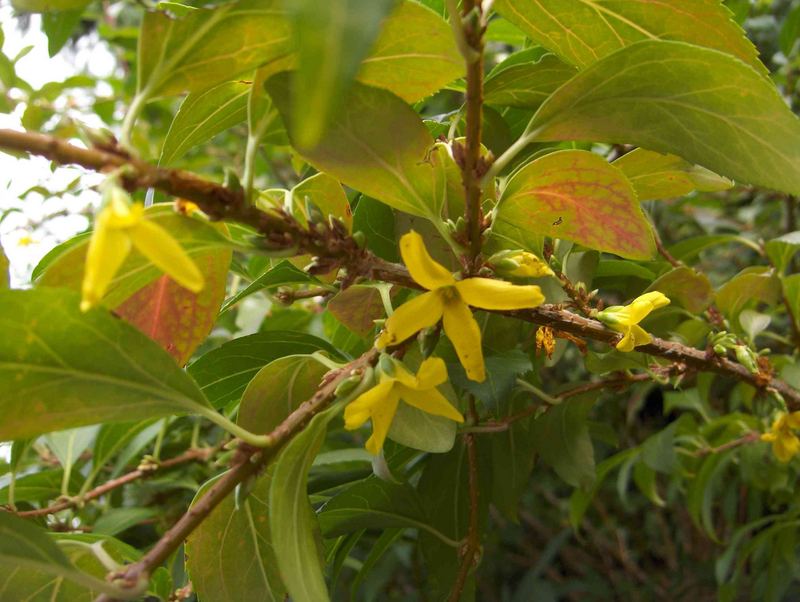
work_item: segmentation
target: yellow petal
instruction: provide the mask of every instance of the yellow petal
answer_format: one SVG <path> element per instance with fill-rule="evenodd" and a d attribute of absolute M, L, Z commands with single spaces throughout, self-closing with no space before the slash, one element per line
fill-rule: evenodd
<path fill-rule="evenodd" d="M 138 224 L 130 229 L 131 238 L 135 247 L 157 267 L 182 286 L 193 292 L 198 292 L 203 288 L 204 280 L 203 276 L 192 259 L 174 238 L 163 227 L 150 221 L 143 220 Z"/>
<path fill-rule="evenodd" d="M 417 373 L 417 378 L 420 389 L 429 389 L 446 382 L 448 376 L 445 363 L 441 358 L 435 357 L 430 357 L 423 361 L 420 366 Z"/>
<path fill-rule="evenodd" d="M 435 388 L 423 391 L 411 389 L 400 384 L 398 390 L 400 398 L 407 403 L 425 412 L 433 415 L 442 416 L 460 423 L 464 422 L 464 418 L 448 400 Z"/>
<path fill-rule="evenodd" d="M 85 311 L 98 304 L 106 292 L 116 273 L 131 250 L 131 241 L 126 231 L 107 227 L 107 220 L 101 212 L 87 250 L 85 270 L 82 285 L 82 295 L 81 310 Z"/>
<path fill-rule="evenodd" d="M 365 444 L 366 449 L 373 455 L 378 455 L 381 450 L 396 412 L 399 399 L 398 394 L 393 388 L 382 402 L 374 407 L 372 413 L 372 434 Z"/>
<path fill-rule="evenodd" d="M 379 349 L 402 342 L 424 328 L 432 326 L 438 322 L 442 315 L 443 303 L 440 293 L 433 291 L 418 296 L 399 307 L 385 322 L 384 331 L 377 340 L 376 345 Z"/>
<path fill-rule="evenodd" d="M 653 291 L 637 297 L 636 302 L 641 302 L 650 304 L 653 310 L 669 305 L 671 303 L 670 299 L 660 292 L 657 291 Z"/>
<path fill-rule="evenodd" d="M 444 330 L 454 347 L 469 379 L 482 383 L 485 379 L 485 369 L 481 345 L 481 334 L 480 329 L 468 306 L 461 301 L 453 301 L 444 305 L 443 324 Z"/>
<path fill-rule="evenodd" d="M 414 280 L 419 284 L 427 289 L 431 290 L 441 287 L 453 285 L 455 280 L 450 272 L 443 266 L 434 260 L 429 254 L 420 235 L 413 230 L 402 236 L 400 243 L 400 251 L 404 262 Z"/>
<path fill-rule="evenodd" d="M 761 441 L 768 442 L 772 442 L 776 441 L 778 437 L 775 433 L 770 432 L 768 433 L 764 433 L 760 436 Z"/>
<path fill-rule="evenodd" d="M 364 424 L 370 417 L 375 407 L 385 401 L 389 396 L 394 384 L 392 380 L 388 380 L 379 384 L 365 392 L 347 405 L 344 412 L 345 426 L 346 430 L 353 430 L 358 428 Z"/>
<path fill-rule="evenodd" d="M 456 288 L 465 302 L 474 307 L 492 310 L 509 310 L 531 308 L 536 307 L 544 303 L 545 299 L 539 286 L 532 285 L 520 286 L 499 280 L 484 278 L 469 278 L 456 283 Z"/>
<path fill-rule="evenodd" d="M 624 330 L 624 335 L 622 339 L 616 344 L 616 349 L 622 352 L 632 352 L 635 346 L 632 332 L 632 328 L 628 328 Z"/>
<path fill-rule="evenodd" d="M 790 461 L 796 454 L 800 453 L 800 440 L 795 436 L 786 436 L 784 437 L 778 437 L 776 441 L 773 444 L 773 451 L 776 456 L 781 462 L 786 463 Z"/>
<path fill-rule="evenodd" d="M 796 411 L 791 413 L 786 416 L 786 422 L 787 426 L 793 429 L 800 429 L 800 411 Z"/>
<path fill-rule="evenodd" d="M 634 324 L 623 331 L 625 335 L 622 340 L 618 343 L 616 347 L 619 351 L 628 352 L 633 351 L 635 347 L 647 344 L 651 341 L 651 336 L 646 331 L 636 324 Z"/>

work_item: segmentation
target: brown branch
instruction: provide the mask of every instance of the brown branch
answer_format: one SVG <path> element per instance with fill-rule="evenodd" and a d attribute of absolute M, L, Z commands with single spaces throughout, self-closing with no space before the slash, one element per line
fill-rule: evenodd
<path fill-rule="evenodd" d="M 325 377 L 321 388 L 308 400 L 302 404 L 268 435 L 272 445 L 267 449 L 255 448 L 245 444 L 240 444 L 230 470 L 217 480 L 204 496 L 183 515 L 139 561 L 109 576 L 123 588 L 137 588 L 143 579 L 148 579 L 153 570 L 162 564 L 202 522 L 240 483 L 261 470 L 272 460 L 283 446 L 304 428 L 311 418 L 327 406 L 334 396 L 337 386 L 344 380 L 361 372 L 377 360 L 378 352 L 372 349 L 347 365 Z M 106 595 L 100 595 L 95 602 L 110 602 L 114 599 Z"/>
<path fill-rule="evenodd" d="M 741 437 L 728 442 L 716 447 L 707 447 L 696 450 L 692 455 L 699 457 L 707 455 L 715 454 L 735 448 L 744 445 L 750 444 L 761 440 L 761 433 L 752 430 Z"/>
<path fill-rule="evenodd" d="M 162 461 L 152 469 L 137 469 L 119 477 L 108 481 L 77 498 L 65 500 L 44 508 L 26 511 L 16 512 L 17 516 L 28 518 L 46 516 L 74 507 L 86 502 L 100 497 L 113 490 L 142 478 L 149 476 L 160 470 L 169 468 L 192 461 L 206 461 L 218 451 L 218 447 L 202 448 L 190 449 L 178 456 Z"/>
<path fill-rule="evenodd" d="M 464 56 L 466 67 L 466 112 L 465 145 L 463 152 L 459 149 L 455 155 L 461 169 L 465 198 L 465 218 L 470 258 L 474 261 L 481 252 L 483 218 L 481 208 L 482 185 L 481 181 L 487 167 L 481 155 L 484 58 L 484 47 L 483 36 L 485 25 L 481 12 L 480 4 L 472 0 L 463 0 L 462 5 L 463 14 L 462 25 L 466 46 Z M 450 15 L 452 19 L 458 18 L 458 14 Z"/>
<path fill-rule="evenodd" d="M 255 227 L 265 238 L 268 244 L 297 245 L 302 251 L 327 258 L 347 266 L 348 274 L 379 280 L 412 288 L 421 288 L 411 278 L 404 266 L 387 262 L 360 248 L 346 233 L 328 232 L 323 236 L 302 228 L 288 216 L 263 212 L 243 205 L 241 194 L 187 172 L 157 168 L 129 156 L 100 149 L 83 149 L 56 138 L 39 134 L 0 129 L 0 149 L 27 152 L 44 156 L 63 164 L 77 164 L 100 171 L 106 171 L 128 165 L 132 172 L 124 178 L 127 185 L 141 188 L 154 187 L 195 202 L 212 217 L 228 219 Z M 782 394 L 790 409 L 800 410 L 800 393 L 782 381 L 763 374 L 754 374 L 742 365 L 724 358 L 709 356 L 703 351 L 654 337 L 648 345 L 637 347 L 638 351 L 687 365 L 698 370 L 715 372 L 747 382 L 762 391 L 770 389 Z M 502 313 L 530 322 L 551 327 L 570 334 L 611 344 L 618 342 L 622 335 L 608 329 L 597 321 L 582 317 L 553 305 L 544 305 L 535 309 Z"/>
<path fill-rule="evenodd" d="M 468 577 L 480 550 L 478 465 L 475 435 L 467 432 L 464 436 L 467 453 L 468 469 L 469 519 L 466 541 L 461 551 L 462 557 L 458 573 L 448 600 L 452 602 L 459 602 Z M 472 422 L 478 421 L 474 398 L 470 396 L 469 403 L 469 415 Z"/>

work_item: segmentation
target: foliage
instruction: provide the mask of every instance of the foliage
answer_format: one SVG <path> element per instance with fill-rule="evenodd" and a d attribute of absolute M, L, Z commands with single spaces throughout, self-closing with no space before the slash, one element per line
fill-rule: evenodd
<path fill-rule="evenodd" d="M 87 173 L 62 191 L 40 186 L 22 196 L 92 195 L 91 171 L 105 174 L 91 229 L 50 249 L 25 284 L 9 280 L 7 256 L 0 251 L 0 441 L 0 600 L 354 600 L 793 599 L 800 594 L 798 464 L 800 449 L 800 242 L 796 195 L 800 195 L 800 2 L 733 0 L 495 0 L 242 0 L 144 3 L 131 0 L 12 0 L 19 27 L 40 18 L 51 56 L 72 53 L 80 39 L 108 48 L 119 68 L 100 82 L 88 72 L 36 87 L 25 81 L 20 56 L 0 55 L 0 109 L 19 118 L 27 131 L 0 130 L 0 150 L 83 166 Z M 25 234 L 34 241 L 48 219 Z"/>

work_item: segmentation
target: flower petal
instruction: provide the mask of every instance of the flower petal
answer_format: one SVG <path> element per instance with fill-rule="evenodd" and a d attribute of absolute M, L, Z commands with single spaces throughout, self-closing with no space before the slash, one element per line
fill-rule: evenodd
<path fill-rule="evenodd" d="M 649 333 L 636 324 L 633 324 L 623 331 L 625 335 L 622 340 L 618 343 L 616 347 L 619 351 L 628 352 L 633 351 L 635 347 L 642 345 L 648 344 L 652 339 Z"/>
<path fill-rule="evenodd" d="M 344 412 L 345 426 L 346 430 L 353 430 L 358 428 L 364 424 L 371 416 L 375 407 L 382 403 L 389 397 L 395 381 L 389 380 L 379 384 L 365 392 L 347 405 Z"/>
<path fill-rule="evenodd" d="M 482 383 L 485 379 L 485 369 L 481 345 L 481 334 L 480 329 L 469 308 L 466 304 L 460 301 L 453 301 L 444 305 L 443 322 L 444 330 L 454 347 L 469 379 Z"/>
<path fill-rule="evenodd" d="M 623 352 L 632 352 L 635 346 L 632 332 L 632 328 L 629 327 L 623 330 L 624 334 L 623 338 L 616 344 L 616 350 Z"/>
<path fill-rule="evenodd" d="M 374 407 L 372 413 L 372 426 L 373 432 L 371 436 L 367 441 L 365 445 L 367 451 L 374 455 L 379 455 L 395 415 L 399 401 L 399 396 L 396 390 L 393 388 L 386 397 L 384 402 Z"/>
<path fill-rule="evenodd" d="M 462 414 L 435 388 L 423 391 L 411 389 L 400 384 L 398 391 L 401 399 L 407 403 L 429 414 L 445 417 L 460 423 L 465 422 Z"/>
<path fill-rule="evenodd" d="M 474 307 L 492 310 L 509 310 L 531 308 L 536 307 L 544 303 L 545 299 L 539 286 L 531 285 L 521 286 L 498 280 L 483 278 L 469 278 L 456 283 L 456 288 L 465 302 Z"/>
<path fill-rule="evenodd" d="M 420 389 L 429 389 L 437 386 L 447 381 L 448 376 L 445 361 L 438 357 L 430 357 L 422 362 L 417 372 L 417 378 Z"/>
<path fill-rule="evenodd" d="M 796 429 L 800 429 L 800 411 L 796 411 L 786 415 L 786 424 L 789 428 Z"/>
<path fill-rule="evenodd" d="M 384 329 L 376 343 L 379 350 L 388 346 L 398 344 L 423 329 L 432 326 L 438 322 L 442 315 L 443 309 L 443 302 L 440 294 L 434 290 L 418 296 L 402 305 L 386 320 Z"/>
<path fill-rule="evenodd" d="M 773 451 L 779 461 L 786 463 L 790 461 L 796 454 L 800 453 L 800 439 L 793 435 L 788 436 L 779 436 L 773 444 Z"/>
<path fill-rule="evenodd" d="M 105 209 L 98 218 L 96 227 L 91 237 L 87 251 L 85 270 L 82 285 L 82 295 L 81 310 L 85 311 L 98 304 L 106 292 L 111 282 L 130 251 L 131 247 L 131 241 L 126 231 L 108 227 L 106 218 L 108 214 L 104 214 Z"/>
<path fill-rule="evenodd" d="M 400 241 L 400 251 L 404 262 L 414 280 L 423 287 L 430 290 L 455 284 L 455 280 L 449 271 L 430 256 L 420 235 L 412 230 L 403 236 Z"/>
<path fill-rule="evenodd" d="M 170 234 L 166 229 L 150 221 L 143 220 L 129 230 L 134 246 L 157 267 L 182 286 L 195 293 L 200 291 L 204 284 L 204 279 L 202 274 L 188 254 Z"/>

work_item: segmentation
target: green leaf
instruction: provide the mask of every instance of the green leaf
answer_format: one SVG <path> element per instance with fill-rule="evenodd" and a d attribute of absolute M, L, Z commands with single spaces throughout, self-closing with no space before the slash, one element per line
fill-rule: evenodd
<path fill-rule="evenodd" d="M 578 488 L 574 490 L 570 498 L 569 505 L 570 522 L 575 531 L 579 528 L 585 514 L 603 482 L 612 471 L 638 453 L 638 449 L 629 449 L 605 459 L 597 465 L 595 481 L 591 489 L 587 490 Z"/>
<path fill-rule="evenodd" d="M 590 248 L 610 252 L 630 259 L 650 259 L 655 253 L 655 243 L 651 227 L 640 207 L 630 183 L 623 173 L 594 153 L 577 150 L 568 150 L 553 153 L 540 158 L 520 169 L 508 182 L 499 202 L 493 229 L 500 235 L 514 236 L 510 233 L 517 228 L 530 233 L 546 235 L 555 238 L 572 240 Z"/>
<path fill-rule="evenodd" d="M 647 291 L 659 291 L 675 302 L 693 313 L 698 314 L 707 308 L 713 300 L 714 296 L 712 285 L 706 275 L 686 266 L 680 266 L 661 276 L 648 287 Z"/>
<path fill-rule="evenodd" d="M 83 587 L 99 593 L 106 593 L 114 597 L 119 596 L 119 591 L 104 580 L 78 570 L 54 541 L 42 530 L 30 522 L 6 512 L 0 512 L 0 567 L 14 567 L 23 574 L 19 582 L 10 584 L 10 577 L 14 577 L 14 572 L 4 580 L 3 596 L 10 595 L 9 600 L 19 600 L 24 598 L 16 597 L 16 593 L 27 596 L 41 588 L 41 573 L 46 574 L 49 578 L 56 577 L 66 578 Z M 36 587 L 30 583 L 35 580 Z M 59 592 L 56 586 L 54 593 Z M 0 578 L 4 571 L 0 570 Z"/>
<path fill-rule="evenodd" d="M 432 453 L 445 453 L 452 449 L 455 440 L 457 427 L 456 422 L 447 418 L 430 414 L 401 401 L 389 430 L 388 437 L 394 441 L 411 448 Z"/>
<path fill-rule="evenodd" d="M 719 52 L 679 42 L 643 41 L 618 51 L 587 68 L 563 86 L 542 105 L 531 123 L 531 139 L 543 141 L 566 140 L 586 140 L 635 144 L 655 151 L 674 154 L 731 178 L 792 193 L 800 193 L 800 147 L 795 142 L 800 136 L 800 122 L 791 112 L 774 86 L 753 69 L 732 57 Z"/>
<path fill-rule="evenodd" d="M 213 87 L 288 53 L 291 49 L 289 25 L 276 0 L 240 0 L 209 9 L 198 9 L 177 20 L 163 12 L 151 11 L 145 14 L 139 36 L 138 79 L 138 94 L 145 99 L 188 92 L 199 92 Z"/>
<path fill-rule="evenodd" d="M 414 528 L 431 531 L 423 504 L 415 489 L 408 484 L 397 484 L 388 482 L 373 476 L 349 486 L 333 497 L 319 512 L 319 521 L 322 534 L 326 537 L 333 537 L 346 534 L 363 528 L 380 529 L 399 527 Z M 439 533 L 433 530 L 435 535 Z"/>
<path fill-rule="evenodd" d="M 800 231 L 795 231 L 768 241 L 764 246 L 766 253 L 779 273 L 783 273 L 787 268 L 797 252 L 800 248 Z"/>
<path fill-rule="evenodd" d="M 198 218 L 191 218 L 176 213 L 171 206 L 160 204 L 147 209 L 145 213 L 150 220 L 166 229 L 193 259 L 215 252 L 236 247 L 235 243 L 225 235 L 222 229 Z M 86 254 L 89 242 L 89 235 L 81 235 L 55 248 L 42 259 L 31 277 L 37 286 L 62 287 L 80 291 L 83 277 Z M 103 299 L 103 304 L 110 309 L 116 308 L 137 291 L 158 278 L 163 273 L 140 253 L 134 250 L 122 264 Z"/>
<path fill-rule="evenodd" d="M 384 90 L 368 87 L 357 83 L 352 87 L 347 100 L 339 112 L 333 115 L 328 132 L 323 140 L 315 147 L 298 149 L 306 160 L 318 169 L 335 177 L 343 183 L 402 211 L 429 218 L 439 215 L 444 201 L 443 194 L 445 182 L 443 170 L 445 149 L 435 145 L 417 113 L 394 95 Z M 288 128 L 290 139 L 297 144 L 289 101 L 289 73 L 283 73 L 271 78 L 266 85 Z"/>
<path fill-rule="evenodd" d="M 325 438 L 328 423 L 337 415 L 342 407 L 334 406 L 315 416 L 304 430 L 293 439 L 283 450 L 275 463 L 269 498 L 270 515 L 269 520 L 275 553 L 282 578 L 291 598 L 297 602 L 324 602 L 330 599 L 325 582 L 318 549 L 316 535 L 318 528 L 317 520 L 310 506 L 307 493 L 308 472 Z"/>
<path fill-rule="evenodd" d="M 669 248 L 669 252 L 675 257 L 683 261 L 690 261 L 694 259 L 704 250 L 711 247 L 735 242 L 747 246 L 756 251 L 760 251 L 759 245 L 741 236 L 730 234 L 718 234 L 716 235 L 707 235 L 692 237 L 675 244 Z"/>
<path fill-rule="evenodd" d="M 61 494 L 64 475 L 63 469 L 55 469 L 38 472 L 17 477 L 14 486 L 14 503 L 25 502 L 45 502 L 56 498 Z M 81 485 L 82 476 L 76 471 L 71 474 L 67 489 L 71 492 L 77 492 Z M 9 504 L 10 489 L 6 486 L 0 490 L 0 504 Z"/>
<path fill-rule="evenodd" d="M 44 13 L 54 11 L 70 11 L 84 8 L 89 4 L 91 0 L 12 0 L 12 6 L 17 10 L 23 12 Z"/>
<path fill-rule="evenodd" d="M 499 412 L 514 387 L 517 379 L 532 370 L 532 364 L 528 355 L 520 349 L 511 349 L 498 353 L 485 355 L 486 380 L 480 383 L 468 379 L 465 372 L 455 365 L 450 380 L 458 387 L 463 388 L 485 404 L 485 407 L 495 412 Z M 486 329 L 484 336 L 489 335 L 489 329 Z"/>
<path fill-rule="evenodd" d="M 193 380 L 179 368 L 168 354 L 133 327 L 100 309 L 80 312 L 78 295 L 66 291 L 34 290 L 0 292 L 0 324 L 5 335 L 0 342 L 0 410 L 4 418 L 0 426 L 0 440 L 11 440 L 101 422 L 142 419 L 173 414 L 210 410 L 210 406 Z"/>
<path fill-rule="evenodd" d="M 800 318 L 800 274 L 794 274 L 782 279 L 782 288 L 784 296 L 787 299 L 789 307 L 795 319 Z"/>
<path fill-rule="evenodd" d="M 731 18 L 731 13 L 717 0 L 670 0 L 666 2 L 653 2 L 649 0 L 498 0 L 495 5 L 498 11 L 536 41 L 578 67 L 586 67 L 621 48 L 642 40 L 674 40 L 712 48 L 737 57 L 765 75 L 767 71 L 758 59 L 757 51 L 744 32 Z"/>
<path fill-rule="evenodd" d="M 574 67 L 566 64 L 554 55 L 546 54 L 535 61 L 511 65 L 490 74 L 486 79 L 484 91 L 484 99 L 487 104 L 501 107 L 508 106 L 520 108 L 536 109 L 558 88 L 577 73 Z"/>
<path fill-rule="evenodd" d="M 156 516 L 160 513 L 154 508 L 130 507 L 121 507 L 119 508 L 113 508 L 101 515 L 94 524 L 92 528 L 93 533 L 113 536 Z"/>
<path fill-rule="evenodd" d="M 48 38 L 48 53 L 51 58 L 55 56 L 65 45 L 73 34 L 81 20 L 83 13 L 83 6 L 74 10 L 70 10 L 58 12 L 46 12 L 42 16 L 42 29 Z M 88 4 L 88 2 L 83 2 L 83 4 Z"/>
<path fill-rule="evenodd" d="M 228 495 L 189 536 L 186 542 L 186 566 L 192 581 L 193 587 L 200 599 L 218 602 L 238 602 L 249 595 L 257 593 L 258 599 L 267 602 L 284 600 L 285 590 L 277 570 L 277 561 L 271 542 L 268 501 L 271 478 L 269 469 L 266 474 L 258 477 L 245 499 L 237 509 L 234 495 Z M 197 493 L 192 505 L 198 504 L 209 488 L 221 477 L 218 476 L 204 484 Z"/>
<path fill-rule="evenodd" d="M 171 165 L 179 159 L 190 149 L 209 140 L 214 136 L 246 120 L 247 116 L 247 103 L 252 84 L 244 81 L 234 81 L 223 83 L 203 91 L 189 94 L 183 102 L 171 124 L 163 143 L 159 164 L 164 166 Z"/>
<path fill-rule="evenodd" d="M 716 303 L 720 310 L 729 317 L 733 318 L 737 317 L 741 310 L 751 301 L 759 301 L 769 304 L 775 304 L 781 295 L 781 284 L 779 279 L 772 268 L 758 267 L 747 268 L 725 283 L 716 293 Z"/>
<path fill-rule="evenodd" d="M 411 0 L 402 0 L 384 24 L 381 32 L 368 58 L 363 61 L 357 80 L 365 84 L 388 90 L 410 103 L 416 102 L 432 94 L 464 73 L 464 62 L 455 44 L 451 28 L 448 23 L 433 11 Z"/>
<path fill-rule="evenodd" d="M 321 284 L 318 279 L 301 270 L 288 261 L 284 260 L 264 272 L 246 287 L 225 301 L 221 309 L 222 312 L 229 310 L 243 299 L 261 290 L 268 290 L 275 289 L 282 286 L 294 284 Z"/>
<path fill-rule="evenodd" d="M 310 355 L 292 355 L 272 361 L 261 369 L 250 382 L 242 396 L 237 422 L 246 429 L 268 433 L 277 426 L 292 412 L 315 393 L 324 375 L 329 369 Z"/>
<path fill-rule="evenodd" d="M 639 201 L 677 197 L 686 195 L 694 191 L 711 192 L 726 190 L 735 185 L 731 181 L 697 165 L 692 164 L 674 155 L 663 154 L 637 148 L 611 163 L 628 177 L 636 192 Z"/>
<path fill-rule="evenodd" d="M 713 541 L 718 541 L 716 534 L 712 512 L 713 506 L 722 485 L 721 481 L 728 467 L 734 459 L 736 454 L 735 449 L 709 455 L 702 460 L 694 478 L 688 482 L 687 501 L 687 508 L 691 517 L 697 526 L 702 529 Z"/>
<path fill-rule="evenodd" d="M 641 458 L 642 462 L 654 470 L 666 474 L 670 474 L 679 467 L 678 459 L 674 444 L 678 422 L 674 422 L 659 432 L 647 438 L 641 446 Z"/>
<path fill-rule="evenodd" d="M 246 387 L 260 369 L 276 359 L 290 355 L 301 354 L 310 354 L 321 350 L 326 352 L 335 359 L 341 359 L 340 353 L 326 341 L 308 334 L 288 331 L 267 331 L 235 339 L 200 357 L 188 367 L 188 371 L 198 384 L 213 406 L 219 408 L 230 402 L 239 400 Z"/>
<path fill-rule="evenodd" d="M 393 0 L 331 0 L 321 3 L 314 0 L 297 0 L 288 4 L 288 14 L 293 27 L 298 49 L 298 68 L 294 75 L 293 90 L 293 114 L 296 121 L 294 128 L 299 146 L 305 147 L 314 146 L 322 136 L 335 108 L 344 100 L 344 96 L 352 83 L 361 64 L 378 36 L 382 22 L 393 7 Z"/>
<path fill-rule="evenodd" d="M 315 209 L 322 213 L 325 218 L 334 217 L 343 222 L 349 230 L 352 226 L 352 213 L 348 199 L 340 183 L 334 178 L 324 173 L 318 173 L 296 185 L 291 191 L 291 214 L 307 227 L 312 218 Z"/>
<path fill-rule="evenodd" d="M 587 424 L 587 416 L 594 403 L 594 398 L 573 397 L 551 408 L 532 423 L 532 435 L 537 451 L 543 460 L 552 467 L 561 478 L 572 486 L 587 489 L 591 488 L 595 479 L 594 453 Z"/>
<path fill-rule="evenodd" d="M 367 196 L 361 196 L 354 212 L 353 227 L 354 232 L 363 232 L 366 238 L 366 244 L 367 248 L 381 258 L 393 262 L 399 261 L 399 256 L 395 234 L 394 212 L 387 206 Z"/>

